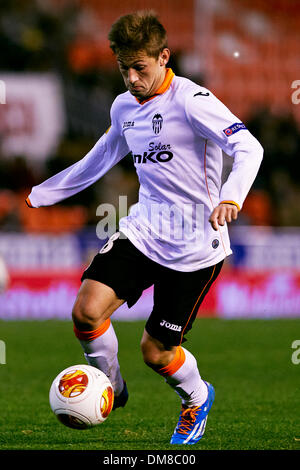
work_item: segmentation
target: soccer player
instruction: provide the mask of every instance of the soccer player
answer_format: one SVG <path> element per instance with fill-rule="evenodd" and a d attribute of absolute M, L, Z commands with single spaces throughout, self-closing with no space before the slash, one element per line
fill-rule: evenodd
<path fill-rule="evenodd" d="M 120 18 L 112 25 L 109 35 L 110 44 L 128 91 L 117 96 L 111 108 L 111 126 L 84 158 L 32 189 L 26 203 L 32 207 L 48 206 L 71 196 L 97 181 L 125 156 L 131 153 L 140 184 L 139 198 L 127 217 L 121 218 L 118 231 L 113 235 L 84 272 L 80 289 L 73 308 L 74 331 L 81 344 L 88 363 L 101 369 L 111 380 L 115 394 L 114 409 L 126 404 L 128 397 L 127 385 L 121 374 L 118 359 L 118 343 L 110 318 L 114 311 L 126 301 L 130 308 L 140 297 L 144 289 L 154 285 L 154 306 L 148 317 L 141 341 L 141 350 L 145 363 L 164 379 L 181 398 L 181 409 L 178 423 L 171 438 L 171 444 L 195 444 L 203 436 L 208 413 L 214 400 L 214 387 L 200 376 L 196 360 L 192 353 L 182 346 L 197 314 L 200 304 L 219 274 L 224 260 L 231 252 L 227 224 L 236 219 L 258 171 L 263 155 L 263 148 L 237 117 L 208 90 L 185 78 L 177 76 L 167 66 L 170 56 L 165 29 L 152 12 L 137 12 Z M 233 157 L 233 167 L 226 182 L 221 186 L 222 150 Z"/>

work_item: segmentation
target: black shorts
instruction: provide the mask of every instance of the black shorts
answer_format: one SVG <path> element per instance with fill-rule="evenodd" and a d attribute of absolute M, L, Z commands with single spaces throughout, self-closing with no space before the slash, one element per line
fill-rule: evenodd
<path fill-rule="evenodd" d="M 184 336 L 191 328 L 199 307 L 212 284 L 217 277 L 223 264 L 223 260 L 215 265 L 194 272 L 181 272 L 163 266 L 151 260 L 142 253 L 126 238 L 117 238 L 114 242 L 110 240 L 94 258 L 92 262 L 83 274 L 81 280 L 88 279 L 95 280 L 107 285 L 113 289 L 119 299 L 125 300 L 130 308 L 137 302 L 144 290 L 154 285 L 154 305 L 146 324 L 145 328 L 148 334 L 162 342 L 167 347 L 178 345 L 187 340 Z M 112 237 L 118 237 L 117 233 Z"/>

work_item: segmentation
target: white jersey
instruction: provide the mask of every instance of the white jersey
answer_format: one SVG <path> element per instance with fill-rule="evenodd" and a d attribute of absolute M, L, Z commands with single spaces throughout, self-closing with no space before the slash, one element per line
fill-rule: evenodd
<path fill-rule="evenodd" d="M 29 200 L 33 207 L 51 205 L 77 193 L 96 181 L 131 151 L 140 185 L 138 203 L 131 208 L 129 215 L 120 220 L 119 228 L 139 250 L 155 262 L 178 271 L 193 271 L 213 265 L 232 253 L 226 224 L 215 231 L 209 222 L 210 213 L 221 202 L 230 202 L 241 208 L 258 171 L 263 155 L 263 148 L 236 116 L 208 90 L 185 78 L 175 76 L 169 68 L 164 83 L 155 96 L 141 103 L 127 91 L 116 98 L 111 109 L 111 127 L 99 140 L 93 148 L 83 159 L 32 189 Z M 221 187 L 222 163 L 222 150 L 233 158 L 233 167 L 225 184 Z"/>

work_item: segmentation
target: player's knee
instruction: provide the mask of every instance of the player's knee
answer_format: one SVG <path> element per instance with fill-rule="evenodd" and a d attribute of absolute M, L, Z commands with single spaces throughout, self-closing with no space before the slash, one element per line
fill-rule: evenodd
<path fill-rule="evenodd" d="M 154 344 L 150 341 L 146 340 L 143 338 L 141 342 L 141 349 L 143 357 L 145 364 L 154 369 L 157 369 L 165 366 L 169 362 L 170 350 L 163 350 L 159 348 Z"/>
<path fill-rule="evenodd" d="M 155 368 L 161 366 L 161 355 L 158 353 L 157 352 L 145 349 L 142 348 L 143 359 L 146 365 L 152 368 Z"/>
<path fill-rule="evenodd" d="M 72 318 L 74 323 L 76 327 L 80 329 L 85 329 L 87 326 L 89 329 L 95 327 L 95 325 L 99 323 L 99 315 L 97 311 L 97 307 L 93 301 L 83 301 L 79 297 L 75 302 L 72 312 Z"/>

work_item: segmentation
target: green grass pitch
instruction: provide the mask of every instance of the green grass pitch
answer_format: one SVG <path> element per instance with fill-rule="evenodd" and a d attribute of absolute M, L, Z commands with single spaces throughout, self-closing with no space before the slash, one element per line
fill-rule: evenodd
<path fill-rule="evenodd" d="M 182 449 L 182 446 L 170 446 L 169 440 L 177 421 L 180 408 L 180 399 L 158 375 L 144 365 L 139 345 L 145 322 L 113 322 L 119 341 L 119 358 L 123 375 L 127 381 L 130 397 L 125 408 L 114 411 L 104 423 L 95 428 L 82 431 L 66 428 L 56 419 L 49 407 L 48 395 L 51 382 L 60 371 L 68 366 L 85 362 L 80 346 L 73 334 L 71 321 L 46 321 L 0 322 L 0 338 L 6 344 L 6 364 L 0 364 L 0 450 L 170 450 Z M 209 416 L 204 437 L 195 446 L 186 446 L 184 450 L 266 450 L 271 449 L 284 450 L 300 449 L 300 428 L 299 424 L 300 408 L 299 392 L 300 380 L 300 364 L 292 364 L 293 340 L 300 339 L 300 320 L 231 320 L 198 318 L 184 345 L 196 356 L 202 377 L 215 385 L 216 398 Z"/>

